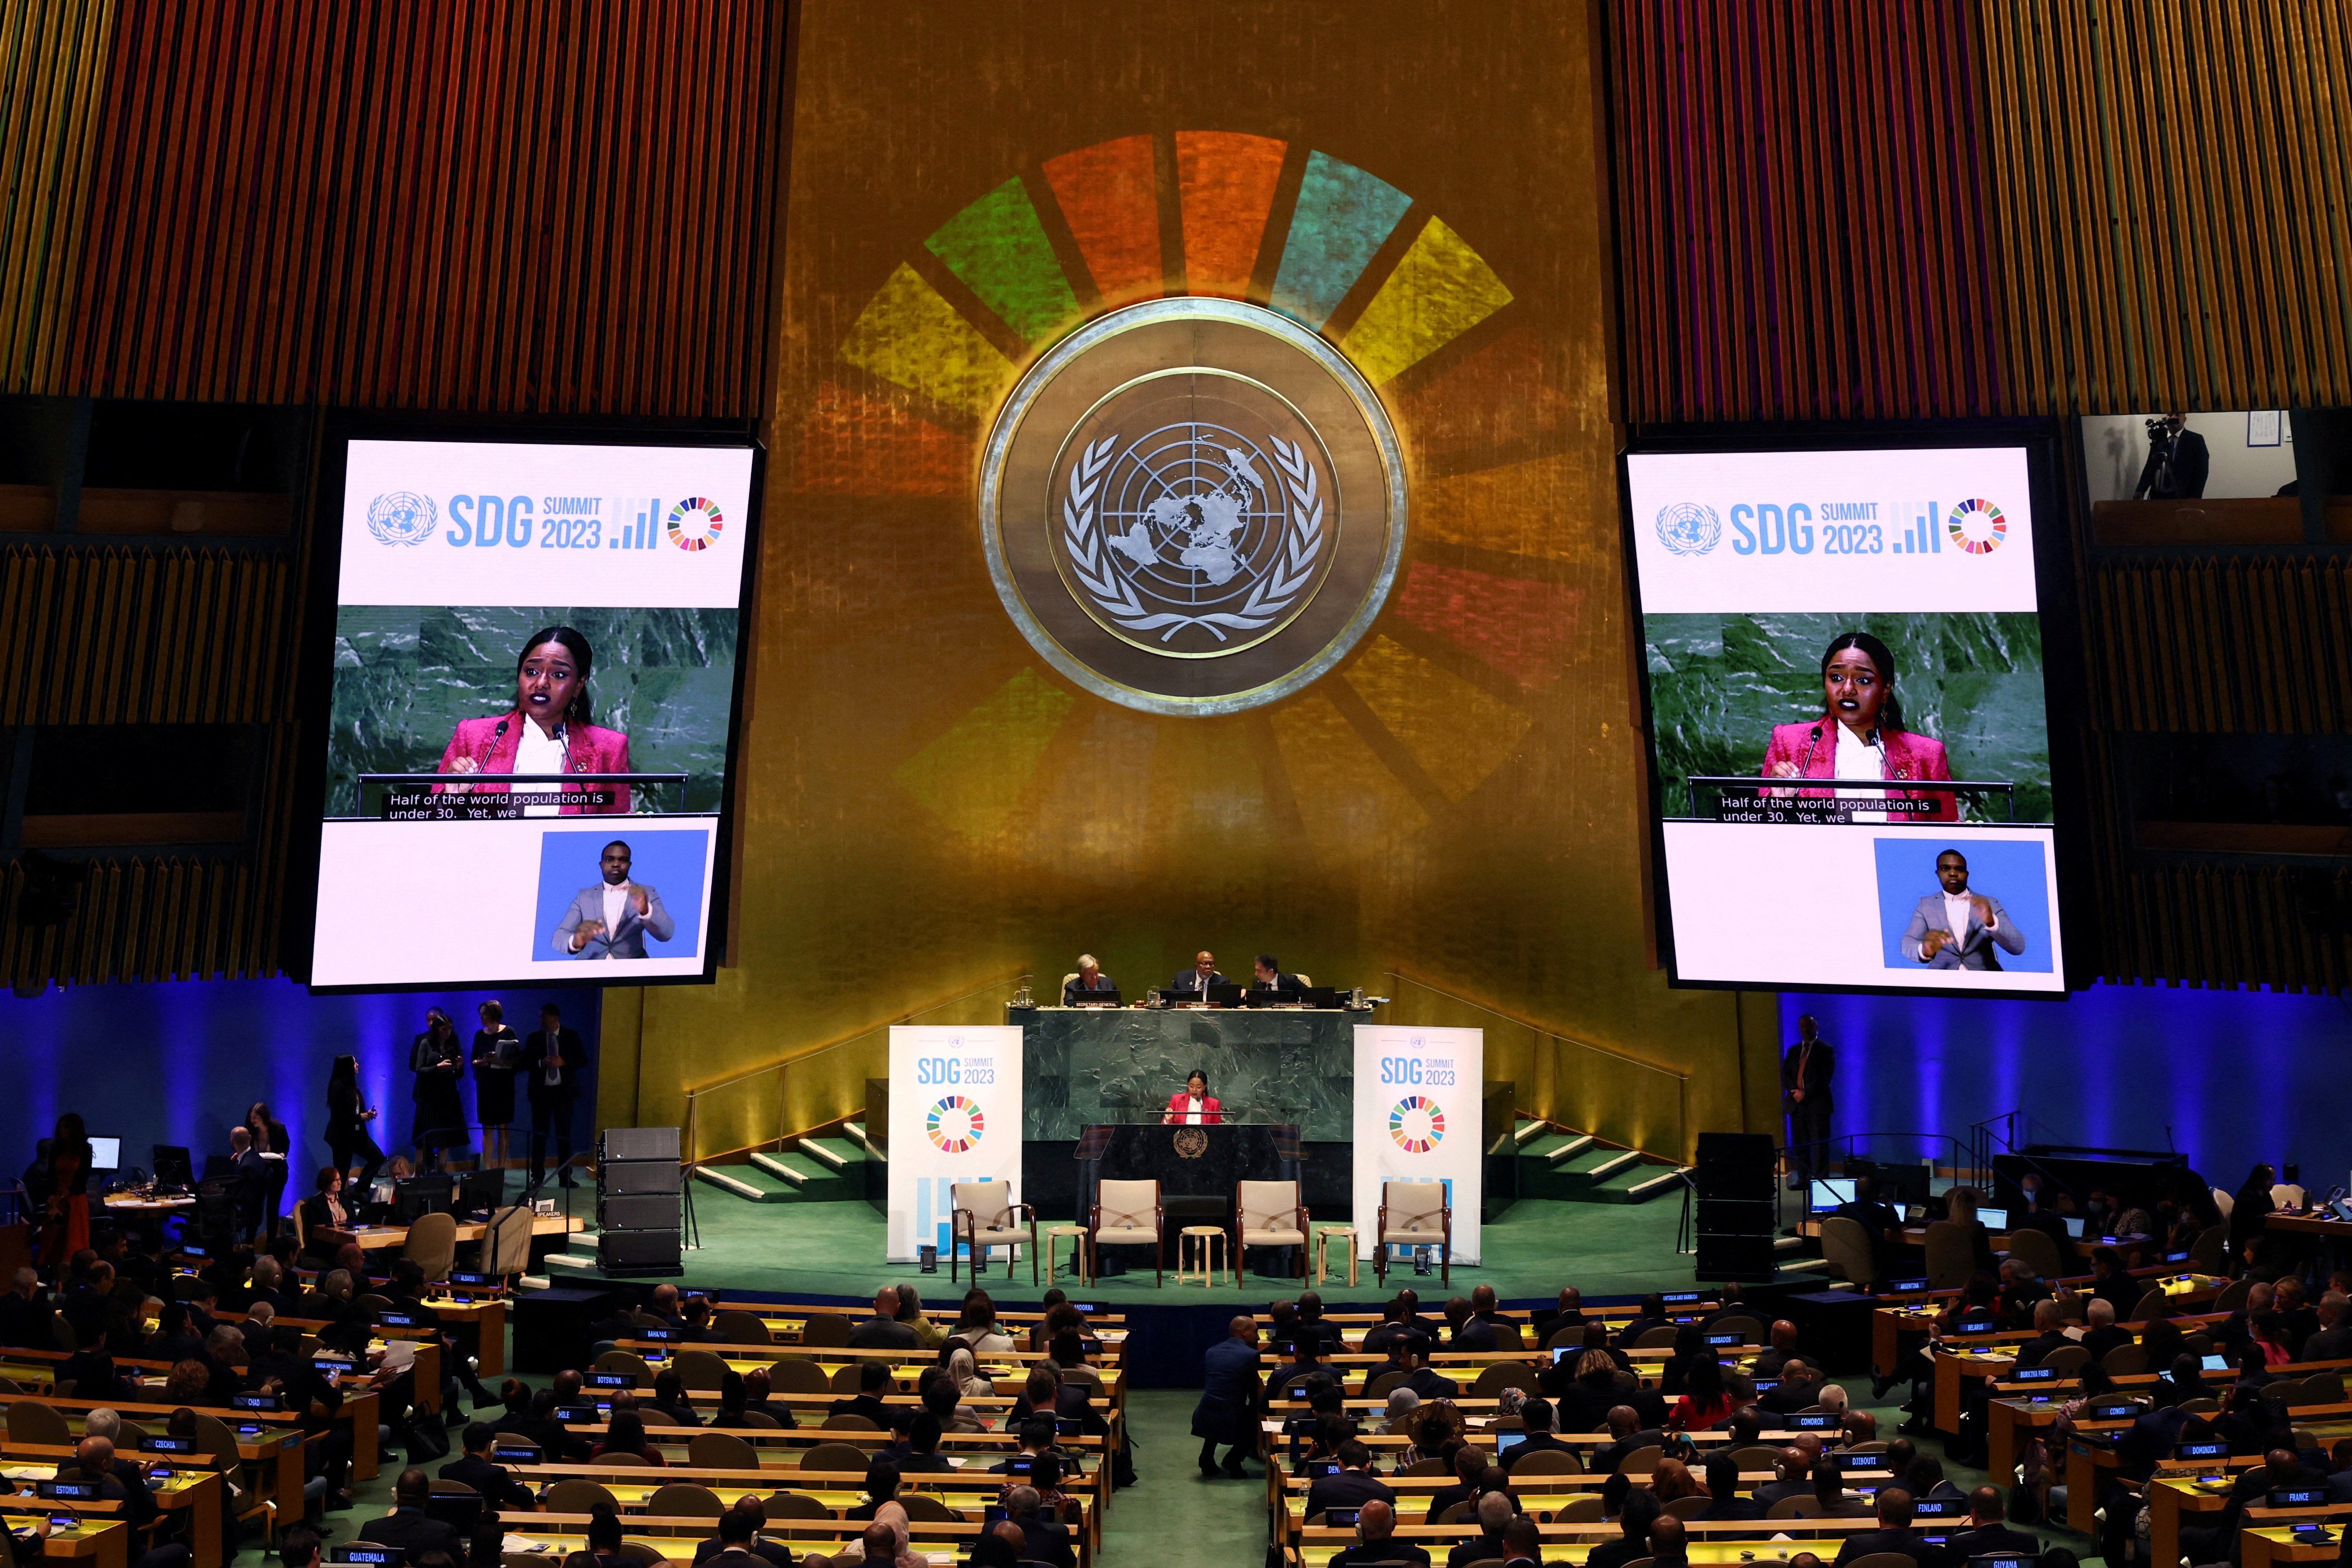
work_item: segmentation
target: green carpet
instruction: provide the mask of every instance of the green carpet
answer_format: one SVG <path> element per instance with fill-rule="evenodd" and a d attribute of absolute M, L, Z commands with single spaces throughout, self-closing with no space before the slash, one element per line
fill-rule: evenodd
<path fill-rule="evenodd" d="M 950 1300 L 956 1290 L 944 1270 L 927 1279 L 912 1265 L 884 1264 L 885 1218 L 863 1202 L 759 1204 L 703 1186 L 694 1193 L 700 1246 L 686 1255 L 686 1281 L 709 1287 L 863 1297 L 881 1283 L 914 1280 L 930 1302 Z M 1641 1206 L 1522 1200 L 1483 1230 L 1484 1266 L 1455 1270 L 1455 1291 L 1487 1283 L 1506 1299 L 1552 1296 L 1563 1283 L 1576 1282 L 1589 1297 L 1632 1295 L 1693 1285 L 1693 1262 L 1673 1248 L 1681 1205 L 1670 1198 Z M 1243 1287 L 1178 1286 L 1172 1271 L 1160 1287 L 1148 1271 L 1102 1281 L 1087 1294 L 1114 1302 L 1262 1301 L 1298 1287 L 1245 1273 Z M 1027 1259 L 1023 1259 L 1009 1286 L 1001 1259 L 983 1281 L 1010 1301 L 1035 1299 Z M 1368 1262 L 1352 1291 L 1341 1281 L 1323 1287 L 1330 1300 L 1377 1301 L 1376 1288 Z M 1442 1288 L 1434 1275 L 1423 1281 L 1391 1270 L 1391 1283 L 1412 1282 L 1426 1298 Z M 581 1242 L 573 1251 L 593 1254 L 593 1242 Z"/>

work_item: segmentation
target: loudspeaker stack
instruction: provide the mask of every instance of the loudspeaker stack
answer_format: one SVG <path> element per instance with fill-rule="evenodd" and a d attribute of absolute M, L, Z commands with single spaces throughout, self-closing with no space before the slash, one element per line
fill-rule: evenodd
<path fill-rule="evenodd" d="M 1777 1277 L 1772 1239 L 1777 1214 L 1775 1144 L 1769 1134 L 1709 1133 L 1699 1134 L 1694 1180 L 1696 1188 L 1696 1273 L 1699 1280 L 1717 1281 L 1768 1281 Z"/>
<path fill-rule="evenodd" d="M 606 1274 L 677 1275 L 682 1273 L 682 1173 L 678 1127 L 607 1128 L 600 1140 L 598 1166 L 598 1245 L 600 1264 Z"/>

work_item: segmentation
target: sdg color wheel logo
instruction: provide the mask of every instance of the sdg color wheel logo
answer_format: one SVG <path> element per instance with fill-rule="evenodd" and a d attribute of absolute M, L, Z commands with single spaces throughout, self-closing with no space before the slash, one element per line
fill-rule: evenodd
<path fill-rule="evenodd" d="M 1426 1096 L 1413 1095 L 1400 1101 L 1390 1113 L 1389 1130 L 1392 1140 L 1405 1152 L 1417 1155 L 1429 1152 L 1444 1136 L 1444 1115 L 1437 1103 Z"/>
<path fill-rule="evenodd" d="M 984 1134 L 984 1119 L 982 1110 L 972 1100 L 961 1095 L 949 1095 L 940 1100 L 928 1113 L 926 1131 L 930 1141 L 943 1152 L 953 1155 L 965 1153 L 976 1145 Z"/>
<path fill-rule="evenodd" d="M 1959 502 L 1948 519 L 1948 535 L 1958 548 L 1970 554 L 1989 554 L 2000 547 L 2005 539 L 2007 526 L 2001 510 L 1988 499 L 1973 498 Z"/>
<path fill-rule="evenodd" d="M 714 501 L 698 497 L 681 501 L 672 507 L 667 516 L 666 529 L 668 539 L 679 549 L 691 552 L 709 549 L 723 530 L 723 517 Z"/>
<path fill-rule="evenodd" d="M 415 546 L 430 536 L 437 519 L 436 507 L 430 497 L 405 491 L 380 495 L 372 501 L 367 515 L 367 528 L 378 541 L 386 545 Z"/>
<path fill-rule="evenodd" d="M 1661 507 L 1654 524 L 1662 545 L 1676 556 L 1706 555 L 1717 546 L 1721 535 L 1721 520 L 1712 507 L 1686 501 Z"/>

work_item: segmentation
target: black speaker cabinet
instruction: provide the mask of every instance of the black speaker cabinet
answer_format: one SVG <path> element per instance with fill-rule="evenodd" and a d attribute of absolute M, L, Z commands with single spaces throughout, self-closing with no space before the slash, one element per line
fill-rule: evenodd
<path fill-rule="evenodd" d="M 1696 1239 L 1696 1276 L 1702 1281 L 1766 1281 L 1776 1278 L 1773 1239 L 1769 1235 L 1700 1235 Z"/>
<path fill-rule="evenodd" d="M 599 1263 L 607 1273 L 654 1272 L 682 1273 L 682 1234 L 674 1228 L 658 1230 L 607 1230 L 598 1236 Z"/>
<path fill-rule="evenodd" d="M 599 1202 L 599 1230 L 677 1230 L 681 1228 L 681 1202 L 676 1194 L 656 1193 L 630 1196 L 606 1196 Z"/>
<path fill-rule="evenodd" d="M 1777 1205 L 1769 1198 L 1759 1199 L 1701 1197 L 1696 1203 L 1696 1229 L 1700 1235 L 1770 1235 L 1775 1228 Z"/>
<path fill-rule="evenodd" d="M 614 1161 L 644 1160 L 666 1160 L 676 1164 L 680 1158 L 679 1127 L 670 1126 L 649 1128 L 609 1128 L 604 1131 L 602 1141 L 603 1158 Z"/>
<path fill-rule="evenodd" d="M 672 1160 L 607 1160 L 599 1168 L 599 1190 L 603 1195 L 677 1194 L 681 1190 L 681 1167 Z"/>

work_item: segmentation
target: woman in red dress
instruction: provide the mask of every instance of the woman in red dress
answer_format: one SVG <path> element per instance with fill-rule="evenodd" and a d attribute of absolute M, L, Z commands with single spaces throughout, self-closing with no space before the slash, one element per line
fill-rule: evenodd
<path fill-rule="evenodd" d="M 1188 1076 L 1186 1090 L 1171 1095 L 1163 1124 L 1221 1124 L 1221 1102 L 1207 1093 L 1207 1082 L 1204 1072 L 1196 1070 Z"/>
<path fill-rule="evenodd" d="M 1885 643 L 1867 632 L 1850 632 L 1834 638 L 1822 662 L 1824 713 L 1820 719 L 1774 727 L 1761 771 L 1766 778 L 1821 779 L 1948 780 L 1952 777 L 1944 744 L 1906 729 L 1895 687 L 1895 661 Z M 1856 819 L 1902 822 L 1958 821 L 1958 797 L 1948 790 L 1847 790 L 1856 801 Z M 1807 788 L 1794 792 L 1804 797 L 1830 799 L 1839 795 L 1835 789 Z M 1918 808 L 1906 811 L 1896 801 L 1920 801 Z"/>
<path fill-rule="evenodd" d="M 58 1268 L 91 1245 L 88 1190 L 92 1153 L 81 1115 L 68 1112 L 56 1122 L 53 1135 L 36 1163 L 35 1177 L 41 1190 L 35 1195 L 45 1200 L 39 1259 L 46 1267 Z"/>
<path fill-rule="evenodd" d="M 518 658 L 514 706 L 505 714 L 462 720 L 457 726 L 437 770 L 448 774 L 616 773 L 631 771 L 627 736 L 592 725 L 587 684 L 593 672 L 593 653 L 584 635 L 567 626 L 552 626 L 530 634 Z M 598 807 L 562 805 L 561 814 L 625 813 L 630 810 L 630 790 L 625 785 L 607 785 L 613 795 L 611 803 Z M 436 787 L 457 792 L 507 793 L 508 785 L 455 784 Z M 531 807 L 526 815 L 558 815 L 556 807 Z M 539 785 L 526 789 L 552 789 L 559 786 Z"/>

